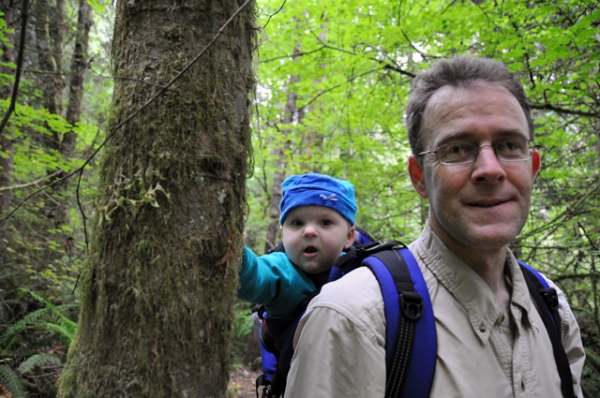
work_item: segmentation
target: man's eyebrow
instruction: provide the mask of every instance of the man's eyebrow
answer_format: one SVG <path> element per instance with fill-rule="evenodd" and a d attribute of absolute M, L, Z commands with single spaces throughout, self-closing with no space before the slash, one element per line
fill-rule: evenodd
<path fill-rule="evenodd" d="M 444 137 L 438 142 L 435 144 L 438 146 L 451 142 L 464 140 L 465 141 L 476 141 L 479 137 L 479 133 L 470 132 L 466 131 L 461 131 L 454 133 L 452 133 Z M 492 140 L 500 138 L 507 138 L 522 137 L 529 140 L 529 135 L 525 132 L 518 129 L 504 129 L 493 133 Z"/>

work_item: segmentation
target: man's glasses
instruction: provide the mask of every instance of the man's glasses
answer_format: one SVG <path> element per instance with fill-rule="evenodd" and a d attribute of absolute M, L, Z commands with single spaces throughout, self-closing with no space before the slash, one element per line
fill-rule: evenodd
<path fill-rule="evenodd" d="M 523 138 L 513 138 L 511 139 L 503 140 L 480 146 L 472 143 L 462 142 L 452 143 L 441 145 L 433 151 L 427 151 L 417 154 L 421 157 L 428 154 L 435 154 L 440 163 L 447 165 L 455 165 L 468 164 L 474 162 L 480 150 L 485 147 L 491 147 L 500 161 L 512 162 L 529 160 L 533 155 L 533 143 Z"/>

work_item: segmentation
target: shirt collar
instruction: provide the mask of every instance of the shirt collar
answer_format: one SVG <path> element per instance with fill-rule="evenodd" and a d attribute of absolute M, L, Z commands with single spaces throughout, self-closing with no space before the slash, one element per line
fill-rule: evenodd
<path fill-rule="evenodd" d="M 427 222 L 422 234 L 412 246 L 423 265 L 430 270 L 437 280 L 457 301 L 467 313 L 471 326 L 476 334 L 484 341 L 488 340 L 493 326 L 498 320 L 507 315 L 496 299 L 491 289 L 479 275 L 447 247 L 435 233 Z M 507 259 L 505 265 L 505 273 L 511 280 L 512 291 L 510 309 L 516 323 L 520 324 L 524 321 L 530 322 L 528 315 L 531 305 L 531 301 L 523 275 L 514 256 L 508 248 Z"/>

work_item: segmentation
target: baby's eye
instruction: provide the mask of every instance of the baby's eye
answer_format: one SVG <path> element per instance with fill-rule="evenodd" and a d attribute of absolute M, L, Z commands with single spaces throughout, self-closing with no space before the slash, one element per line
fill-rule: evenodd
<path fill-rule="evenodd" d="M 292 226 L 297 227 L 299 227 L 303 225 L 303 222 L 300 220 L 291 220 L 289 224 Z"/>
<path fill-rule="evenodd" d="M 335 223 L 331 220 L 325 219 L 320 221 L 321 225 L 326 226 L 328 226 L 333 224 Z"/>

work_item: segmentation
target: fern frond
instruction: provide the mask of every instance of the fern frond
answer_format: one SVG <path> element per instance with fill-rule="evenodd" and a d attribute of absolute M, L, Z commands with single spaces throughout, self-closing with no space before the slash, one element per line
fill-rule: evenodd
<path fill-rule="evenodd" d="M 44 326 L 51 324 L 46 322 L 41 322 L 43 317 L 52 315 L 58 319 L 58 324 L 64 327 L 58 332 L 62 340 L 70 343 L 75 332 L 76 327 L 76 323 L 68 318 L 63 312 L 64 310 L 79 306 L 75 304 L 67 304 L 59 306 L 55 306 L 36 293 L 25 289 L 19 289 L 29 294 L 47 306 L 28 314 L 20 320 L 9 326 L 0 336 L 0 353 L 6 353 L 17 341 L 18 335 L 33 327 L 37 330 L 44 330 Z M 53 327 L 46 330 L 57 332 Z"/>
<path fill-rule="evenodd" d="M 23 374 L 27 373 L 37 366 L 50 365 L 63 366 L 63 361 L 59 356 L 52 354 L 43 353 L 39 353 L 32 356 L 25 361 L 19 366 L 18 371 Z"/>
<path fill-rule="evenodd" d="M 582 390 L 585 398 L 595 398 L 599 396 L 600 390 L 600 355 L 585 346 L 586 358 L 583 370 L 583 375 L 581 383 Z"/>
<path fill-rule="evenodd" d="M 73 334 L 68 328 L 63 327 L 60 325 L 52 323 L 46 323 L 40 328 L 44 330 L 53 332 L 59 335 L 60 339 L 64 342 L 68 344 L 70 344 L 74 336 L 74 332 Z"/>
<path fill-rule="evenodd" d="M 22 294 L 28 294 L 37 301 L 44 304 L 47 307 L 53 307 L 53 304 L 51 303 L 47 300 L 37 293 L 31 290 L 24 288 L 19 288 L 18 291 Z"/>
<path fill-rule="evenodd" d="M 10 392 L 14 397 L 25 397 L 26 393 L 25 388 L 23 382 L 20 377 L 19 373 L 14 370 L 8 365 L 0 365 L 0 383 L 4 385 Z"/>
<path fill-rule="evenodd" d="M 72 335 L 74 335 L 76 330 L 77 324 L 75 321 L 73 321 L 66 317 L 61 317 L 59 320 L 59 324 L 67 329 L 71 334 Z"/>
<path fill-rule="evenodd" d="M 26 330 L 31 325 L 37 322 L 45 315 L 49 312 L 49 308 L 43 308 L 28 314 L 20 320 L 9 326 L 6 330 L 0 337 L 0 352 L 2 352 L 9 349 L 15 341 L 16 336 Z"/>
<path fill-rule="evenodd" d="M 586 355 L 586 362 L 592 367 L 599 373 L 600 373 L 600 355 L 599 355 L 590 349 L 586 347 L 584 348 Z"/>
<path fill-rule="evenodd" d="M 33 334 L 28 335 L 26 340 L 22 342 L 19 346 L 12 351 L 15 355 L 15 359 L 19 358 L 20 362 L 32 355 L 39 352 L 45 352 L 51 349 L 56 345 L 57 341 L 56 336 L 49 333 L 37 334 Z M 18 357 L 16 356 L 18 353 Z"/>

